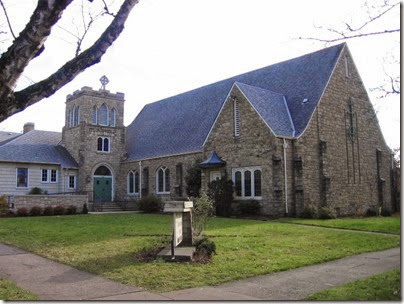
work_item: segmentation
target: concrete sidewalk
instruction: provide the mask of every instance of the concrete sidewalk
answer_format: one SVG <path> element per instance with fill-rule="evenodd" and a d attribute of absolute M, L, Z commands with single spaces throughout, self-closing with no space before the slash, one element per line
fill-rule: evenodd
<path fill-rule="evenodd" d="M 299 300 L 314 292 L 387 271 L 396 267 L 400 267 L 400 247 L 383 251 L 363 254 L 349 257 L 325 263 L 232 282 L 214 287 L 204 287 L 175 291 L 159 294 L 147 292 L 139 288 L 122 284 L 72 268 L 7 245 L 0 244 L 0 277 L 11 280 L 21 287 L 32 291 L 42 300 L 139 300 L 143 301 L 150 300 Z"/>

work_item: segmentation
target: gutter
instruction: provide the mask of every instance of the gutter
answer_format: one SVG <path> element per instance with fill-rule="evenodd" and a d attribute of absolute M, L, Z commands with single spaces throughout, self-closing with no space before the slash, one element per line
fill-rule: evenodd
<path fill-rule="evenodd" d="M 139 162 L 139 198 L 142 198 L 142 168 L 141 159 Z"/>

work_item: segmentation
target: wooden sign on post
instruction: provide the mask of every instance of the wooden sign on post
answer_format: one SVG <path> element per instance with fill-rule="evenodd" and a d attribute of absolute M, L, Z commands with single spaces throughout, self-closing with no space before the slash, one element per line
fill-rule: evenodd
<path fill-rule="evenodd" d="M 177 246 L 182 242 L 183 238 L 183 228 L 182 230 L 183 224 L 183 220 L 182 213 L 176 212 L 174 214 L 173 212 L 173 217 L 174 221 L 173 225 L 174 229 L 174 246 Z"/>

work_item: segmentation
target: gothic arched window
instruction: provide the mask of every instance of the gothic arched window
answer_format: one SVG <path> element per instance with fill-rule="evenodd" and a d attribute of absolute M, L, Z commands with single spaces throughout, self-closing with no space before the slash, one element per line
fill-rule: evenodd
<path fill-rule="evenodd" d="M 107 126 L 108 124 L 108 107 L 104 104 L 99 108 L 98 113 L 98 124 L 101 125 Z"/>
<path fill-rule="evenodd" d="M 165 167 L 162 167 L 157 170 L 156 179 L 156 190 L 157 194 L 166 194 L 170 193 L 170 174 L 169 169 Z"/>
<path fill-rule="evenodd" d="M 110 126 L 115 127 L 116 123 L 116 112 L 115 108 L 112 108 L 110 116 Z"/>
<path fill-rule="evenodd" d="M 80 110 L 79 106 L 78 106 L 74 108 L 74 121 L 73 125 L 75 126 L 79 124 L 80 120 Z"/>

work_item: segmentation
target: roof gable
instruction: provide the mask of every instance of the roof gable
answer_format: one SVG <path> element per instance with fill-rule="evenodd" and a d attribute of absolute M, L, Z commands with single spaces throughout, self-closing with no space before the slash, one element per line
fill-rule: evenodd
<path fill-rule="evenodd" d="M 250 97 L 256 95 L 252 98 L 259 109 L 257 110 L 266 122 L 270 122 L 270 110 L 264 109 L 265 101 L 262 95 L 270 95 L 277 100 L 276 105 L 280 104 L 279 99 L 266 91 L 276 92 L 285 97 L 293 125 L 295 129 L 295 136 L 302 134 L 310 119 L 323 93 L 345 43 L 309 54 L 236 76 L 153 103 L 146 105 L 132 123 L 127 127 L 126 138 L 127 148 L 130 160 L 138 160 L 146 158 L 201 151 L 204 143 L 234 83 L 238 82 L 245 85 L 244 90 L 249 92 Z M 289 134 L 291 128 L 274 119 L 270 124 L 275 125 L 279 136 Z M 282 109 L 282 115 L 286 118 L 285 113 Z M 305 98 L 308 102 L 302 103 Z M 256 87 L 252 89 L 247 86 Z"/>

